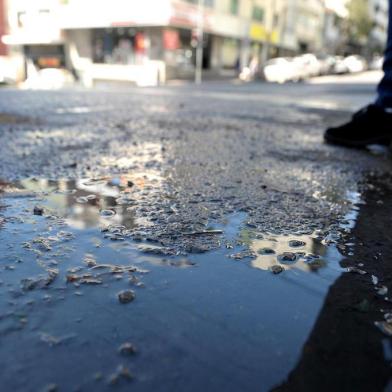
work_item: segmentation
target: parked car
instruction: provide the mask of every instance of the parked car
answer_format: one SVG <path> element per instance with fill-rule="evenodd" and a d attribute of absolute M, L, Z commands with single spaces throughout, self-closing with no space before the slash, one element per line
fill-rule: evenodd
<path fill-rule="evenodd" d="M 333 73 L 333 71 L 335 64 L 335 60 L 333 56 L 329 55 L 318 55 L 317 58 L 319 62 L 320 66 L 320 75 L 327 75 Z"/>
<path fill-rule="evenodd" d="M 374 56 L 369 65 L 369 69 L 374 70 L 381 70 L 383 66 L 384 59 L 382 56 L 378 55 Z"/>
<path fill-rule="evenodd" d="M 340 56 L 335 56 L 334 58 L 333 73 L 336 74 L 344 74 L 348 72 L 348 68 L 347 65 L 344 60 L 345 60 L 344 57 Z"/>
<path fill-rule="evenodd" d="M 358 55 L 353 55 L 346 57 L 343 61 L 347 68 L 349 73 L 357 73 L 365 71 L 367 69 L 367 65 L 366 60 L 362 57 Z"/>
<path fill-rule="evenodd" d="M 313 54 L 307 53 L 309 54 L 304 54 L 300 56 L 295 57 L 294 59 L 302 70 L 301 75 L 302 78 L 307 78 L 311 77 L 318 76 L 321 74 L 321 65 L 316 56 Z"/>
<path fill-rule="evenodd" d="M 300 78 L 298 65 L 290 58 L 279 57 L 269 60 L 264 67 L 263 71 L 266 80 L 270 82 L 284 83 L 290 81 L 298 81 Z"/>

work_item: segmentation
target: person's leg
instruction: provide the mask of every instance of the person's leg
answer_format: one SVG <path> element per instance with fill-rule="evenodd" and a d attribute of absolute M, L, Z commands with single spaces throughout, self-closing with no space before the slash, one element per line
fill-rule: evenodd
<path fill-rule="evenodd" d="M 378 87 L 378 96 L 375 103 L 366 107 L 354 115 L 351 121 L 341 126 L 327 129 L 324 135 L 326 143 L 342 145 L 350 147 L 363 148 L 370 144 L 376 144 L 391 145 L 392 139 L 392 0 L 389 0 L 389 21 L 387 47 L 385 54 L 383 69 L 385 74 Z"/>
<path fill-rule="evenodd" d="M 376 104 L 384 108 L 392 109 L 392 0 L 389 0 L 389 19 L 388 36 L 386 52 L 385 53 L 383 69 L 385 74 L 378 88 L 378 98 Z"/>

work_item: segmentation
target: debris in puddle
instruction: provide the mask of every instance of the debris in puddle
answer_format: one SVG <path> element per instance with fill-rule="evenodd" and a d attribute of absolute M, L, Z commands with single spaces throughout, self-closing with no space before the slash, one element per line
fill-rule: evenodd
<path fill-rule="evenodd" d="M 371 277 L 373 285 L 377 285 L 379 281 L 377 277 L 374 275 L 371 276 Z"/>
<path fill-rule="evenodd" d="M 118 299 L 121 304 L 126 304 L 132 302 L 135 298 L 136 297 L 134 291 L 130 290 L 124 290 L 118 293 Z"/>
<path fill-rule="evenodd" d="M 5 267 L 4 265 L 4 270 L 11 270 L 11 271 L 15 270 L 15 266 L 7 265 Z"/>
<path fill-rule="evenodd" d="M 89 267 L 92 267 L 97 265 L 96 259 L 95 259 L 94 255 L 90 254 L 86 254 L 84 259 L 84 263 Z"/>
<path fill-rule="evenodd" d="M 382 286 L 378 288 L 377 289 L 377 294 L 381 296 L 384 296 L 388 294 L 388 288 L 386 286 Z"/>
<path fill-rule="evenodd" d="M 45 332 L 41 332 L 39 333 L 40 339 L 41 341 L 48 344 L 50 346 L 56 346 L 63 343 L 63 342 L 67 341 L 76 337 L 76 335 L 74 334 L 70 334 L 66 336 L 62 337 L 56 337 L 49 334 Z"/>
<path fill-rule="evenodd" d="M 187 259 L 182 259 L 178 260 L 163 260 L 163 262 L 167 262 L 170 266 L 180 268 L 194 267 L 196 264 L 196 263 Z"/>
<path fill-rule="evenodd" d="M 99 279 L 92 277 L 84 277 L 86 278 L 81 278 L 79 281 L 80 284 L 84 284 L 99 285 L 103 283 L 104 282 L 100 279 Z"/>
<path fill-rule="evenodd" d="M 253 251 L 247 250 L 249 251 L 244 251 L 229 255 L 228 257 L 235 260 L 240 260 L 246 258 L 251 258 L 253 259 L 257 257 L 255 253 Z"/>
<path fill-rule="evenodd" d="M 223 231 L 221 230 L 204 230 L 202 231 L 196 231 L 188 233 L 183 233 L 184 236 L 194 236 L 211 235 L 218 235 L 223 234 Z"/>
<path fill-rule="evenodd" d="M 292 240 L 290 241 L 289 242 L 289 246 L 294 248 L 303 247 L 307 244 L 303 241 L 297 240 Z"/>
<path fill-rule="evenodd" d="M 125 265 L 106 264 L 98 264 L 90 268 L 91 270 L 108 269 L 110 273 L 123 273 L 127 272 L 132 273 L 130 272 L 142 273 L 146 273 L 150 271 L 142 269 L 132 265 L 124 266 Z"/>
<path fill-rule="evenodd" d="M 35 215 L 42 216 L 44 213 L 44 208 L 40 206 L 34 206 L 33 213 Z"/>
<path fill-rule="evenodd" d="M 309 266 L 312 271 L 315 271 L 326 266 L 326 261 L 320 258 L 316 258 L 312 257 L 314 258 L 309 258 L 305 259 L 306 264 Z"/>
<path fill-rule="evenodd" d="M 79 266 L 77 267 L 76 267 L 68 269 L 67 270 L 68 273 L 74 274 L 82 270 L 84 268 L 80 266 Z"/>
<path fill-rule="evenodd" d="M 148 245 L 150 246 L 142 245 L 138 247 L 139 251 L 140 251 L 147 254 L 160 255 L 164 256 L 175 255 L 175 250 L 163 247 L 158 246 L 154 246 Z"/>
<path fill-rule="evenodd" d="M 262 248 L 260 249 L 259 249 L 257 253 L 261 255 L 270 255 L 275 254 L 275 250 L 274 250 L 270 248 Z"/>
<path fill-rule="evenodd" d="M 120 381 L 122 379 L 126 380 L 127 381 L 131 381 L 133 378 L 133 376 L 128 368 L 123 365 L 119 365 L 116 370 L 109 378 L 109 384 L 113 385 L 117 385 Z"/>
<path fill-rule="evenodd" d="M 42 237 L 35 237 L 31 242 L 31 243 L 28 242 L 23 244 L 22 246 L 28 249 L 31 249 L 31 244 L 35 244 L 38 249 L 38 250 L 48 252 L 52 250 L 49 239 Z"/>
<path fill-rule="evenodd" d="M 296 262 L 298 257 L 297 254 L 290 252 L 285 252 L 279 255 L 278 256 L 278 261 L 283 264 L 292 264 Z"/>
<path fill-rule="evenodd" d="M 284 270 L 284 268 L 282 266 L 278 265 L 272 265 L 270 269 L 273 274 L 279 274 L 283 272 Z"/>
<path fill-rule="evenodd" d="M 390 312 L 386 313 L 385 312 L 384 317 L 385 321 L 389 322 L 387 323 L 392 323 L 392 313 L 388 313 Z M 384 311 L 382 310 L 381 310 L 382 312 Z"/>
<path fill-rule="evenodd" d="M 117 213 L 113 210 L 101 210 L 100 212 L 100 216 L 106 218 L 114 216 Z"/>
<path fill-rule="evenodd" d="M 66 282 L 69 283 L 91 284 L 96 285 L 101 284 L 104 282 L 102 280 L 90 274 L 84 274 L 80 275 L 74 274 L 67 274 L 66 277 Z"/>
<path fill-rule="evenodd" d="M 194 244 L 187 244 L 185 247 L 185 251 L 188 253 L 195 254 L 199 254 L 207 252 L 211 250 L 211 249 L 208 245 L 200 244 L 192 243 Z"/>
<path fill-rule="evenodd" d="M 75 238 L 74 234 L 70 232 L 64 231 L 59 231 L 56 236 L 55 239 L 56 240 L 64 241 L 68 241 L 74 238 Z"/>
<path fill-rule="evenodd" d="M 107 180 L 107 178 L 95 178 L 97 179 L 91 178 L 83 183 L 83 185 L 87 186 L 91 186 L 102 185 L 106 184 Z"/>
<path fill-rule="evenodd" d="M 113 241 L 123 241 L 125 240 L 125 236 L 124 238 L 121 234 L 113 233 L 108 233 L 110 234 L 106 234 L 105 233 L 104 238 L 109 239 Z"/>
<path fill-rule="evenodd" d="M 125 196 L 123 196 L 121 197 L 116 199 L 116 204 L 119 205 L 134 205 L 136 204 L 135 200 L 129 198 Z"/>
<path fill-rule="evenodd" d="M 48 275 L 46 276 L 40 276 L 33 278 L 26 278 L 21 280 L 21 284 L 23 292 L 24 291 L 30 291 L 36 289 L 40 289 L 48 287 L 57 277 L 59 273 L 59 269 L 48 269 L 47 271 Z"/>
<path fill-rule="evenodd" d="M 87 197 L 81 196 L 82 197 L 77 197 L 76 200 L 77 203 L 84 204 L 88 203 L 88 201 L 89 201 Z"/>
<path fill-rule="evenodd" d="M 118 350 L 121 355 L 127 356 L 134 355 L 136 352 L 135 346 L 131 343 L 130 342 L 126 342 L 122 344 L 121 344 Z"/>
<path fill-rule="evenodd" d="M 356 273 L 362 275 L 368 274 L 367 273 L 367 272 L 356 267 L 348 267 L 346 270 L 347 272 L 352 273 Z"/>
<path fill-rule="evenodd" d="M 143 288 L 145 287 L 144 283 L 137 278 L 136 276 L 132 275 L 131 278 L 128 279 L 128 281 L 131 285 L 135 285 L 136 287 Z"/>

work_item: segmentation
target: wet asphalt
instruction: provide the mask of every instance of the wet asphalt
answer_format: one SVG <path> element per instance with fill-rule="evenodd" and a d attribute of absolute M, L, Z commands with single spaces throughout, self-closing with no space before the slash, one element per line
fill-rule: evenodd
<path fill-rule="evenodd" d="M 373 79 L 340 83 L 274 85 L 213 82 L 197 87 L 190 84 L 152 89 L 102 86 L 94 90 L 24 91 L 5 88 L 0 90 L 0 230 L 1 294 L 0 330 L 3 368 L 2 380 L 7 390 L 76 390 L 201 391 L 267 391 L 283 383 L 300 359 L 303 348 L 335 283 L 364 260 L 343 261 L 355 257 L 356 238 L 351 238 L 367 192 L 392 169 L 389 151 L 377 149 L 359 151 L 325 145 L 321 139 L 325 128 L 349 119 L 351 112 L 373 99 L 375 87 Z M 373 323 L 380 320 L 373 311 L 363 322 L 376 353 L 373 358 L 383 365 L 389 360 L 376 349 L 387 341 Z M 346 390 L 355 373 L 336 374 L 333 390 Z M 381 381 L 374 390 L 381 390 L 389 382 L 385 371 L 380 372 Z M 287 390 L 308 390 L 299 381 Z M 361 301 L 374 287 L 361 287 Z M 380 205 L 387 192 L 383 191 L 373 202 Z M 381 286 L 383 266 L 377 270 Z M 320 383 L 311 387 L 330 391 Z M 361 381 L 365 391 L 373 384 Z M 386 306 L 376 303 L 377 313 Z M 329 361 L 318 366 L 334 366 Z M 368 378 L 378 376 L 373 369 Z"/>

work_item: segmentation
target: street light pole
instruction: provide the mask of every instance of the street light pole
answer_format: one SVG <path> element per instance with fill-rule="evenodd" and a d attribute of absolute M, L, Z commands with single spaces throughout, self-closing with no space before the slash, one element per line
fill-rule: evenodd
<path fill-rule="evenodd" d="M 198 7 L 197 30 L 197 39 L 196 58 L 195 79 L 195 83 L 200 84 L 202 80 L 203 55 L 204 23 L 204 0 L 198 0 Z"/>
<path fill-rule="evenodd" d="M 272 42 L 272 34 L 274 30 L 274 24 L 276 9 L 276 0 L 270 0 L 269 5 L 270 12 L 272 13 L 272 17 L 270 18 L 268 22 L 267 33 L 266 41 L 263 47 L 262 56 L 262 63 L 265 64 L 269 58 L 270 47 Z"/>

